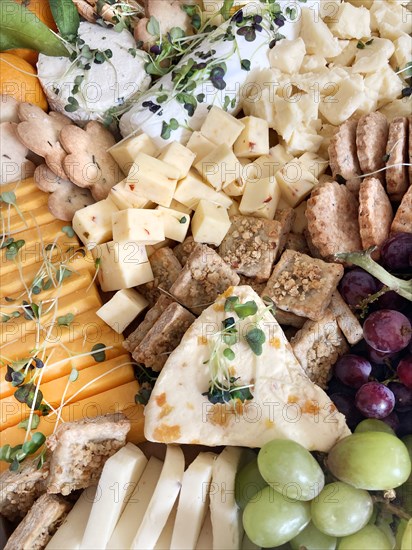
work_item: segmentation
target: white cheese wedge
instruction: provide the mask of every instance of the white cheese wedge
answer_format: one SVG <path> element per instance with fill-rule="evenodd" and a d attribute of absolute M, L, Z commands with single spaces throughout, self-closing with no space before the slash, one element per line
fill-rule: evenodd
<path fill-rule="evenodd" d="M 133 192 L 126 188 L 126 180 L 123 180 L 111 188 L 109 195 L 109 197 L 119 210 L 124 210 L 130 208 L 150 208 L 154 207 L 154 203 L 143 197 L 138 196 Z"/>
<path fill-rule="evenodd" d="M 118 292 L 95 313 L 116 332 L 120 334 L 123 333 L 125 329 L 149 304 L 146 298 L 133 289 L 123 289 Z"/>
<path fill-rule="evenodd" d="M 230 228 L 231 224 L 227 210 L 223 206 L 215 204 L 205 200 L 200 200 L 192 220 L 191 226 L 193 237 L 195 242 L 210 244 L 214 244 L 216 247 L 220 245 Z"/>
<path fill-rule="evenodd" d="M 200 453 L 187 469 L 183 476 L 182 486 L 180 494 L 176 518 L 170 548 L 170 550 L 192 550 L 195 546 L 200 534 L 201 529 L 208 507 L 208 500 L 209 486 L 211 481 L 213 464 L 218 455 L 211 453 Z"/>
<path fill-rule="evenodd" d="M 112 239 L 112 229 L 111 218 L 112 214 L 118 211 L 117 207 L 111 199 L 107 198 L 96 203 L 88 206 L 77 211 L 74 216 L 72 223 L 73 228 L 81 241 L 86 245 L 99 244 L 107 242 Z"/>
<path fill-rule="evenodd" d="M 120 167 L 125 175 L 127 175 L 138 153 L 142 152 L 150 156 L 156 156 L 157 152 L 157 148 L 152 139 L 144 133 L 126 139 L 124 139 L 107 150 L 112 156 Z"/>
<path fill-rule="evenodd" d="M 165 237 L 163 218 L 161 214 L 158 210 L 148 209 L 138 209 L 128 208 L 128 209 L 117 212 L 112 215 L 112 222 L 113 240 L 118 242 L 125 241 L 133 241 L 144 244 L 153 245 L 163 241 Z"/>
<path fill-rule="evenodd" d="M 150 550 L 154 548 L 160 536 L 179 494 L 184 471 L 185 461 L 183 453 L 180 447 L 174 446 L 168 446 L 167 448 L 165 460 L 160 477 L 147 508 L 146 512 L 134 538 L 131 547 L 134 550 Z"/>
<path fill-rule="evenodd" d="M 58 529 L 45 548 L 48 550 L 78 550 L 80 546 L 89 517 L 91 510 L 96 498 L 96 487 L 92 486 L 82 492 L 82 493 L 72 509 L 67 516 L 63 523 Z"/>
<path fill-rule="evenodd" d="M 195 545 L 196 550 L 211 550 L 213 546 L 213 536 L 212 525 L 211 521 L 210 512 L 207 512 L 196 546 Z"/>
<path fill-rule="evenodd" d="M 338 7 L 337 13 L 333 16 L 333 20 L 329 23 L 329 27 L 334 35 L 340 38 L 349 39 L 354 38 L 358 40 L 365 37 L 369 37 L 371 33 L 370 24 L 370 13 L 368 9 L 363 6 L 356 7 L 348 2 L 343 2 Z"/>
<path fill-rule="evenodd" d="M 241 121 L 244 125 L 244 128 L 234 144 L 233 149 L 234 152 L 237 157 L 256 158 L 269 153 L 269 126 L 267 121 L 253 116 L 249 116 L 241 119 Z"/>
<path fill-rule="evenodd" d="M 163 219 L 164 233 L 165 237 L 182 243 L 186 237 L 190 225 L 190 210 L 181 205 L 186 211 L 176 210 L 172 208 L 165 208 L 158 205 L 157 210 L 161 213 L 162 221 Z M 188 209 L 189 213 L 186 213 Z"/>
<path fill-rule="evenodd" d="M 238 550 L 241 546 L 244 531 L 243 528 L 240 508 L 237 506 L 235 498 L 235 482 L 236 474 L 242 461 L 243 449 L 236 447 L 226 447 L 213 464 L 212 481 L 210 489 L 210 508 L 213 536 L 213 550 Z"/>
<path fill-rule="evenodd" d="M 106 549 L 117 550 L 124 550 L 130 548 L 137 529 L 141 523 L 153 493 L 159 480 L 163 465 L 163 462 L 152 456 L 149 460 L 140 479 L 125 508 L 121 515 L 108 544 Z"/>
<path fill-rule="evenodd" d="M 289 40 L 285 39 L 278 42 L 276 44 L 269 52 L 269 58 L 272 68 L 280 69 L 284 73 L 294 74 L 298 73 L 304 57 L 306 53 L 305 43 L 301 37 L 294 40 Z"/>
<path fill-rule="evenodd" d="M 92 508 L 80 548 L 87 550 L 105 548 L 112 534 L 118 520 L 147 464 L 147 460 L 142 451 L 133 444 L 129 443 L 106 461 L 98 485 L 98 498 Z"/>
<path fill-rule="evenodd" d="M 158 159 L 163 161 L 175 167 L 179 171 L 179 175 L 178 179 L 181 179 L 187 175 L 195 159 L 196 155 L 188 148 L 175 141 L 167 145 L 162 150 L 158 158 Z"/>
<path fill-rule="evenodd" d="M 230 288 L 198 317 L 185 334 L 179 346 L 171 353 L 158 378 L 149 401 L 145 408 L 145 435 L 148 440 L 169 443 L 196 443 L 210 446 L 227 445 L 250 447 L 260 447 L 274 438 L 287 438 L 298 442 L 310 450 L 328 451 L 340 438 L 350 434 L 343 415 L 337 412 L 329 398 L 323 390 L 310 381 L 296 359 L 282 330 L 259 296 L 248 285 Z M 224 359 L 222 350 L 226 347 L 219 337 L 223 320 L 229 316 L 224 310 L 225 299 L 232 295 L 238 297 L 241 303 L 254 300 L 259 308 L 256 315 L 239 321 L 238 334 L 244 335 L 253 322 L 260 318 L 259 325 L 266 338 L 259 356 L 254 353 L 243 336 L 231 347 L 235 354 L 235 359 L 224 364 L 242 385 L 254 384 L 251 390 L 253 398 L 236 411 L 231 403 L 226 407 L 221 404 L 213 405 L 204 394 L 208 392 L 211 376 L 209 360 L 214 349 Z M 237 320 L 237 314 L 229 312 Z"/>
<path fill-rule="evenodd" d="M 200 129 L 203 136 L 204 136 L 217 145 L 223 145 L 232 146 L 244 128 L 244 123 L 225 111 L 217 107 L 213 106 L 206 117 Z"/>
<path fill-rule="evenodd" d="M 238 208 L 243 215 L 251 215 L 262 218 L 273 219 L 275 214 L 280 196 L 280 189 L 275 176 L 269 176 L 257 181 L 247 181 L 242 199 Z"/>
<path fill-rule="evenodd" d="M 233 201 L 230 198 L 222 192 L 218 192 L 204 182 L 198 174 L 192 169 L 187 176 L 187 177 L 179 181 L 176 191 L 174 195 L 174 199 L 191 209 L 195 209 L 201 199 L 204 199 L 223 206 L 228 209 Z"/>

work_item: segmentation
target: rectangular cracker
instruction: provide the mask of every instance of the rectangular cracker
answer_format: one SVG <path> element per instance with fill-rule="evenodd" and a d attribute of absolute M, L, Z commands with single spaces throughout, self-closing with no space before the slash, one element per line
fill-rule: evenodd
<path fill-rule="evenodd" d="M 359 342 L 363 337 L 363 330 L 358 320 L 341 296 L 337 289 L 332 295 L 332 297 L 329 308 L 336 318 L 339 327 L 345 336 L 349 344 L 353 345 Z"/>
<path fill-rule="evenodd" d="M 157 250 L 150 256 L 149 261 L 151 265 L 154 277 L 154 280 L 139 286 L 137 290 L 148 300 L 150 305 L 153 306 L 159 298 L 162 292 L 158 288 L 168 291 L 178 276 L 182 268 L 181 264 L 170 247 L 164 247 Z"/>
<path fill-rule="evenodd" d="M 391 232 L 395 233 L 400 232 L 412 233 L 412 185 L 410 185 L 408 190 L 405 194 L 398 208 L 391 226 Z"/>

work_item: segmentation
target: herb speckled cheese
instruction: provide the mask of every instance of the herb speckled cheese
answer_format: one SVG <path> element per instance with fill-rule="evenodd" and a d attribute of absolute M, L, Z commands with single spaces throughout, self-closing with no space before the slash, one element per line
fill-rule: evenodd
<path fill-rule="evenodd" d="M 275 438 L 285 438 L 297 441 L 310 450 L 328 451 L 338 440 L 350 434 L 343 415 L 338 412 L 324 391 L 309 380 L 293 354 L 282 330 L 257 294 L 248 286 L 232 287 L 218 298 L 215 304 L 207 308 L 186 332 L 180 344 L 170 356 L 160 374 L 145 410 L 145 435 L 148 440 L 170 443 L 182 443 L 258 447 Z M 257 316 L 262 318 L 259 325 L 266 338 L 261 356 L 255 355 L 243 337 L 232 348 L 236 355 L 234 361 L 227 361 L 231 376 L 237 377 L 242 385 L 254 384 L 252 391 L 253 399 L 243 403 L 239 401 L 235 411 L 233 404 L 212 404 L 204 394 L 208 391 L 211 375 L 208 363 L 218 331 L 222 330 L 222 320 L 230 316 L 237 318 L 235 313 L 224 313 L 224 305 L 226 298 L 231 295 L 238 296 L 241 303 L 252 300 L 256 302 L 258 309 Z M 257 317 L 253 316 L 240 321 L 239 334 L 243 335 Z"/>

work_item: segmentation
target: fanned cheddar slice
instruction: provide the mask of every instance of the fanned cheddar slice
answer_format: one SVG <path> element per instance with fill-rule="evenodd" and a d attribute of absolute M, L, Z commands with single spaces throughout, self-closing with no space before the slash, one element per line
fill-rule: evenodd
<path fill-rule="evenodd" d="M 170 356 L 160 374 L 145 410 L 145 435 L 148 440 L 169 443 L 195 443 L 212 446 L 223 445 L 258 447 L 275 438 L 285 438 L 295 440 L 310 450 L 328 451 L 340 438 L 350 434 L 343 415 L 338 412 L 324 391 L 309 380 L 293 354 L 282 330 L 260 297 L 248 285 L 230 288 L 205 310 L 187 331 L 180 344 Z M 225 304 L 228 297 L 240 304 L 253 302 L 256 312 L 240 320 L 235 311 L 225 312 Z M 230 318 L 234 321 L 225 321 L 235 328 L 236 342 L 231 346 L 232 354 L 224 354 L 228 340 L 222 336 L 223 321 Z M 231 399 L 229 390 L 216 399 L 219 386 L 231 378 L 232 387 L 249 388 L 250 394 L 238 391 L 239 398 Z M 215 385 L 211 389 L 211 379 Z"/>

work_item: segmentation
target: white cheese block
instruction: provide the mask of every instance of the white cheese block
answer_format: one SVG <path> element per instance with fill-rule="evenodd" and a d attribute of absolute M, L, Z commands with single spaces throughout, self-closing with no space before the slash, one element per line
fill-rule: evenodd
<path fill-rule="evenodd" d="M 186 147 L 190 149 L 195 155 L 195 162 L 199 162 L 203 158 L 215 149 L 216 144 L 211 141 L 198 131 L 194 131 L 191 135 L 188 142 L 187 141 Z"/>
<path fill-rule="evenodd" d="M 150 156 L 156 156 L 157 152 L 157 148 L 153 141 L 150 137 L 143 133 L 137 136 L 132 136 L 121 141 L 107 150 L 112 156 L 120 167 L 125 175 L 127 175 L 138 153 L 142 152 Z"/>
<path fill-rule="evenodd" d="M 152 208 L 154 205 L 154 203 L 143 197 L 138 196 L 133 192 L 126 188 L 126 180 L 123 180 L 111 188 L 109 195 L 109 197 L 119 210 L 124 210 L 130 208 Z"/>
<path fill-rule="evenodd" d="M 46 546 L 46 550 L 79 550 L 92 507 L 96 499 L 96 486 L 91 486 L 83 491 L 76 503 L 54 535 Z"/>
<path fill-rule="evenodd" d="M 212 481 L 210 489 L 210 508 L 213 536 L 213 550 L 238 550 L 241 546 L 244 531 L 241 516 L 241 511 L 236 502 L 235 497 L 235 478 L 242 459 L 243 449 L 236 447 L 226 447 L 213 464 Z"/>
<path fill-rule="evenodd" d="M 284 39 L 279 41 L 269 52 L 269 59 L 272 68 L 280 69 L 284 73 L 295 74 L 299 72 L 303 59 L 306 53 L 305 43 L 301 37 L 294 40 L 290 40 Z"/>
<path fill-rule="evenodd" d="M 117 550 L 124 550 L 130 548 L 137 529 L 140 525 L 160 477 L 163 465 L 163 462 L 152 456 L 149 460 L 139 481 L 124 510 L 121 515 L 108 544 L 106 549 Z"/>
<path fill-rule="evenodd" d="M 150 550 L 154 548 L 165 525 L 179 494 L 184 471 L 185 461 L 183 453 L 180 447 L 172 446 L 167 446 L 165 461 L 160 477 L 147 508 L 146 512 L 134 538 L 131 547 L 134 550 Z"/>
<path fill-rule="evenodd" d="M 305 165 L 298 159 L 295 159 L 285 165 L 283 169 L 276 174 L 276 178 L 280 188 L 282 196 L 290 206 L 295 207 L 307 196 L 318 183 L 317 179 Z"/>
<path fill-rule="evenodd" d="M 227 186 L 241 175 L 242 170 L 242 166 L 233 152 L 231 147 L 225 144 L 222 144 L 217 147 L 210 153 L 195 164 L 196 169 L 208 183 L 218 191 Z"/>
<path fill-rule="evenodd" d="M 77 211 L 74 216 L 72 223 L 73 228 L 81 241 L 86 245 L 99 244 L 107 242 L 112 239 L 112 230 L 111 215 L 119 210 L 109 197 L 96 203 L 88 206 Z"/>
<path fill-rule="evenodd" d="M 220 108 L 213 106 L 206 117 L 200 129 L 201 134 L 217 145 L 223 145 L 232 146 L 244 128 L 243 122 Z"/>
<path fill-rule="evenodd" d="M 112 241 L 101 245 L 97 245 L 92 251 L 94 258 L 100 260 L 98 276 L 102 291 L 110 291 L 131 288 L 153 280 L 154 278 L 150 263 L 148 260 L 145 246 L 135 242 L 130 241 L 126 242 L 116 242 Z"/>
<path fill-rule="evenodd" d="M 351 70 L 355 73 L 373 73 L 382 69 L 387 65 L 388 61 L 395 51 L 395 44 L 390 40 L 382 38 L 374 37 L 370 43 L 366 44 L 364 48 L 357 50 L 354 63 Z"/>
<path fill-rule="evenodd" d="M 299 157 L 299 162 L 303 164 L 316 179 L 320 179 L 318 178 L 325 173 L 329 165 L 328 160 L 326 160 L 322 157 L 314 153 L 310 152 L 306 152 Z"/>
<path fill-rule="evenodd" d="M 113 240 L 118 242 L 125 241 L 133 241 L 144 244 L 153 245 L 163 241 L 165 237 L 163 218 L 161 214 L 158 210 L 148 209 L 140 209 L 128 208 L 128 209 L 117 212 L 112 215 L 112 220 Z"/>
<path fill-rule="evenodd" d="M 126 189 L 135 192 L 138 196 L 143 197 L 163 206 L 169 207 L 175 191 L 180 172 L 177 168 L 163 161 L 149 156 L 144 153 L 138 153 L 126 179 Z"/>
<path fill-rule="evenodd" d="M 270 176 L 257 181 L 247 181 L 242 199 L 241 200 L 239 207 L 240 212 L 245 215 L 253 215 L 260 218 L 273 219 L 275 214 L 280 196 L 280 189 L 275 176 Z"/>
<path fill-rule="evenodd" d="M 253 116 L 249 116 L 241 119 L 244 125 L 244 128 L 234 144 L 233 148 L 234 154 L 238 157 L 251 158 L 255 158 L 269 153 L 269 126 L 267 121 Z"/>
<path fill-rule="evenodd" d="M 92 50 L 103 52 L 110 50 L 112 56 L 99 65 L 90 60 L 90 69 L 85 71 L 81 63 L 78 67 L 69 57 L 52 57 L 40 54 L 37 65 L 39 79 L 46 94 L 51 109 L 61 112 L 76 121 L 102 120 L 109 109 L 120 107 L 127 101 L 148 89 L 152 80 L 145 70 L 145 65 L 149 59 L 148 55 L 143 51 L 136 48 L 136 42 L 130 32 L 124 28 L 120 33 L 106 26 L 102 26 L 87 22 L 81 22 L 78 31 L 78 36 Z M 74 96 L 80 107 L 73 112 L 66 112 L 65 107 L 68 103 L 69 96 Z M 76 77 L 83 78 L 79 86 L 79 93 L 72 93 Z"/>
<path fill-rule="evenodd" d="M 165 146 L 158 157 L 158 159 L 163 161 L 175 167 L 179 171 L 179 175 L 178 179 L 181 179 L 187 175 L 195 159 L 196 155 L 188 148 L 175 141 Z"/>
<path fill-rule="evenodd" d="M 142 451 L 132 444 L 128 443 L 105 462 L 98 486 L 98 493 L 99 497 L 93 505 L 85 531 L 80 548 L 87 550 L 105 548 L 112 534 L 118 520 L 147 464 L 147 460 Z"/>
<path fill-rule="evenodd" d="M 197 543 L 195 547 L 196 550 L 211 550 L 213 546 L 213 536 L 212 525 L 211 521 L 210 512 L 207 512 Z"/>
<path fill-rule="evenodd" d="M 269 155 L 277 165 L 280 169 L 288 162 L 294 157 L 288 153 L 283 145 L 278 144 L 270 148 Z M 267 175 L 272 175 L 271 173 Z"/>
<path fill-rule="evenodd" d="M 192 219 L 191 228 L 193 236 L 195 242 L 210 244 L 217 246 L 220 245 L 230 228 L 231 224 L 227 210 L 223 206 L 215 204 L 205 200 L 200 200 Z"/>
<path fill-rule="evenodd" d="M 170 206 L 170 209 L 178 211 L 182 213 L 191 215 L 191 214 L 193 211 L 193 209 L 189 208 L 181 203 L 174 199 L 173 199 Z M 164 207 L 159 207 L 159 209 L 163 208 Z"/>
<path fill-rule="evenodd" d="M 176 191 L 174 195 L 174 199 L 191 209 L 195 209 L 201 199 L 204 199 L 223 206 L 228 209 L 232 202 L 230 198 L 222 192 L 218 192 L 203 181 L 196 171 L 191 170 L 187 176 L 178 183 Z"/>
<path fill-rule="evenodd" d="M 213 464 L 217 456 L 212 453 L 200 453 L 184 473 L 172 538 L 170 548 L 170 550 L 192 550 L 195 546 L 200 534 L 201 529 L 208 507 L 208 498 L 209 486 L 211 481 Z"/>
<path fill-rule="evenodd" d="M 287 438 L 298 442 L 310 450 L 328 451 L 338 440 L 350 434 L 343 416 L 334 409 L 329 398 L 323 390 L 310 381 L 294 356 L 282 330 L 259 296 L 248 285 L 230 288 L 199 316 L 184 335 L 180 344 L 170 355 L 158 377 L 149 401 L 145 408 L 145 435 L 148 440 L 166 443 L 188 443 L 205 444 L 209 446 L 224 445 L 251 447 L 260 447 L 275 438 Z M 262 347 L 262 355 L 256 356 L 243 336 L 232 346 L 236 360 L 225 363 L 241 384 L 253 384 L 251 390 L 253 399 L 245 403 L 237 414 L 232 404 L 225 407 L 213 405 L 204 394 L 208 391 L 211 378 L 209 359 L 216 344 L 218 353 L 222 354 L 225 346 L 220 337 L 223 320 L 229 315 L 223 310 L 226 300 L 230 295 L 239 297 L 240 302 L 255 301 L 258 307 L 257 315 L 238 321 L 237 313 L 230 312 L 238 324 L 238 334 L 243 335 L 255 320 L 260 319 L 259 326 L 265 335 L 265 342 Z"/>
<path fill-rule="evenodd" d="M 124 289 L 119 291 L 107 302 L 99 309 L 97 310 L 96 314 L 117 333 L 123 333 L 125 329 L 149 304 L 147 300 L 134 289 Z"/>
<path fill-rule="evenodd" d="M 175 209 L 158 206 L 157 209 L 160 213 L 163 221 L 165 237 L 178 242 L 183 242 L 186 237 L 190 224 L 190 214 Z"/>

